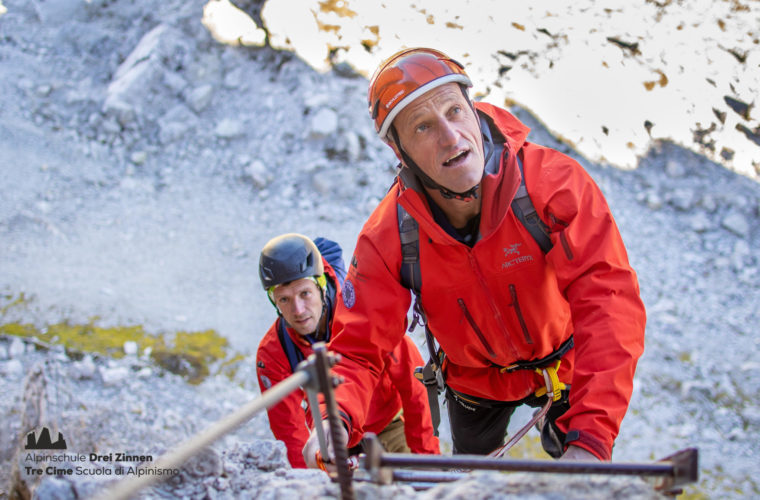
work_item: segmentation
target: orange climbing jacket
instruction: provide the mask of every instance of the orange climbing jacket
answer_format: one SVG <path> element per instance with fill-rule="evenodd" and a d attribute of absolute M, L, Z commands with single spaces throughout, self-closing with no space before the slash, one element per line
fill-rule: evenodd
<path fill-rule="evenodd" d="M 542 376 L 531 370 L 508 370 L 513 364 L 548 357 L 573 336 L 575 347 L 563 355 L 558 379 L 570 387 L 570 409 L 556 421 L 572 443 L 608 460 L 631 394 L 634 371 L 644 345 L 645 314 L 635 273 L 629 264 L 623 242 L 603 195 L 588 174 L 574 160 L 555 150 L 526 142 L 529 129 L 506 111 L 481 102 L 476 107 L 504 148 L 498 168 L 484 177 L 481 186 L 482 205 L 479 240 L 471 247 L 457 241 L 435 222 L 427 201 L 419 186 L 402 176 L 377 207 L 361 231 L 336 311 L 330 348 L 344 357 L 334 370 L 347 381 L 337 388 L 337 397 L 350 433 L 349 446 L 357 443 L 366 414 L 367 400 L 383 366 L 383 360 L 404 336 L 410 302 L 410 291 L 402 285 L 400 271 L 402 259 L 397 214 L 397 202 L 416 220 L 419 230 L 419 255 L 422 286 L 420 296 L 429 327 L 447 357 L 443 367 L 447 386 L 460 393 L 497 401 L 521 401 L 546 385 Z M 527 189 L 540 218 L 549 229 L 552 247 L 546 255 L 510 207 L 522 179 L 515 155 L 522 158 Z"/>

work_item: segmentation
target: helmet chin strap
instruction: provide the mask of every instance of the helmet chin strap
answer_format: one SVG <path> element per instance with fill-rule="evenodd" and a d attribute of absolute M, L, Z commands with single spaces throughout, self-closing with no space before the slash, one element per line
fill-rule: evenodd
<path fill-rule="evenodd" d="M 312 334 L 316 339 L 321 340 L 330 340 L 326 338 L 320 338 L 320 331 L 321 325 L 323 318 L 326 318 L 327 310 L 327 305 L 323 300 L 323 305 L 321 314 L 316 326 L 315 330 Z M 327 337 L 327 333 L 329 329 L 329 325 L 325 323 L 325 333 L 324 337 Z"/>
<path fill-rule="evenodd" d="M 315 338 L 319 340 L 323 340 L 320 336 L 320 330 L 321 324 L 323 319 L 325 319 L 325 331 L 324 340 L 329 341 L 329 318 L 327 318 L 327 303 L 325 295 L 325 291 L 319 286 L 321 292 L 322 300 L 322 311 L 314 332 L 312 334 Z"/>

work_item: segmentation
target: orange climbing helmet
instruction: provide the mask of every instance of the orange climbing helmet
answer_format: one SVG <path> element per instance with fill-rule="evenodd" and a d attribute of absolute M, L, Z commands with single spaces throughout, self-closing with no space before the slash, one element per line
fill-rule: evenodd
<path fill-rule="evenodd" d="M 375 72 L 370 81 L 368 93 L 368 105 L 370 115 L 374 122 L 376 131 L 381 138 L 385 138 L 394 119 L 401 110 L 422 94 L 446 83 L 454 82 L 470 88 L 472 83 L 461 64 L 437 50 L 426 48 L 413 48 L 399 51 L 382 63 Z"/>

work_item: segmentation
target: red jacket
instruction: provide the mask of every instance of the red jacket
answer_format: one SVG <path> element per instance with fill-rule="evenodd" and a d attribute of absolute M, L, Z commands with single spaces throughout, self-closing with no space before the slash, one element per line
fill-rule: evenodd
<path fill-rule="evenodd" d="M 408 336 L 403 338 L 385 358 L 377 386 L 369 389 L 365 422 L 359 433 L 370 432 L 379 434 L 403 408 L 404 427 L 407 444 L 413 453 L 439 454 L 438 438 L 434 436 L 426 390 L 422 383 L 413 376 L 414 369 L 425 364 L 417 348 Z M 279 403 L 268 409 L 270 426 L 276 439 L 285 442 L 289 461 L 294 468 L 306 468 L 302 451 L 313 424 L 305 390 L 298 390 L 293 392 Z M 292 374 L 292 370 L 277 334 L 282 318 L 278 318 L 268 330 L 259 345 L 257 353 L 257 376 L 262 393 Z M 312 353 L 311 345 L 292 329 L 286 328 L 287 333 L 306 358 Z M 332 267 L 323 259 L 327 272 L 332 276 Z"/>
<path fill-rule="evenodd" d="M 636 275 L 629 265 L 624 245 L 603 195 L 588 174 L 575 161 L 558 151 L 526 142 L 529 129 L 508 112 L 481 102 L 475 106 L 489 116 L 506 140 L 507 153 L 496 173 L 483 177 L 480 240 L 471 248 L 453 239 L 434 221 L 424 195 L 399 181 L 386 195 L 361 230 L 334 319 L 332 349 L 342 354 L 344 360 L 335 370 L 347 380 L 337 390 L 339 406 L 350 418 L 352 443 L 366 418 L 367 395 L 383 365 L 383 359 L 404 336 L 411 293 L 399 283 L 401 259 L 396 203 L 400 203 L 418 223 L 422 282 L 421 295 L 429 326 L 449 359 L 445 367 L 447 385 L 463 393 L 493 400 L 520 401 L 544 385 L 543 377 L 526 369 L 504 374 L 496 367 L 547 356 L 574 333 L 575 347 L 561 359 L 560 380 L 571 385 L 569 410 L 556 422 L 564 432 L 577 431 L 576 444 L 607 460 L 631 396 L 634 371 L 644 345 L 645 310 L 640 299 Z M 550 227 L 553 248 L 545 255 L 509 207 L 521 180 L 514 153 L 519 150 L 522 154 L 528 192 L 542 220 Z"/>

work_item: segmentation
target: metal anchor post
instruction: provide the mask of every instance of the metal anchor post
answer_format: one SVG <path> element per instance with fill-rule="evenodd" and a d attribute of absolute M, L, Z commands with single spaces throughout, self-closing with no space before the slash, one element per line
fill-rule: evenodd
<path fill-rule="evenodd" d="M 340 359 L 335 355 L 328 353 L 324 342 L 313 344 L 314 368 L 320 392 L 322 392 L 327 410 L 331 439 L 335 456 L 337 472 L 337 478 L 341 491 L 341 499 L 346 500 L 354 500 L 355 496 L 352 483 L 352 474 L 348 466 L 348 452 L 345 443 L 338 441 L 342 431 L 342 424 L 338 414 L 338 410 L 333 390 L 334 382 L 328 369 Z M 315 418 L 314 424 L 316 429 L 321 428 L 321 422 Z M 323 453 L 323 457 L 327 458 L 326 449 Z M 318 436 L 321 431 L 317 430 Z"/>

